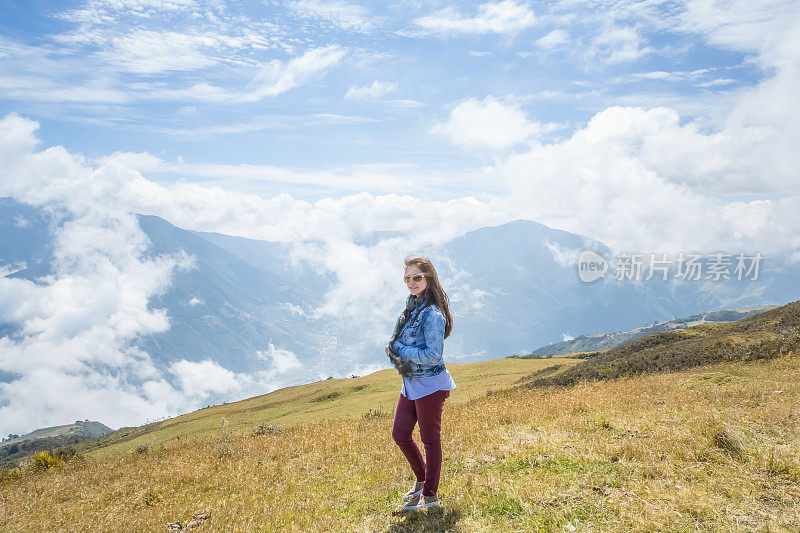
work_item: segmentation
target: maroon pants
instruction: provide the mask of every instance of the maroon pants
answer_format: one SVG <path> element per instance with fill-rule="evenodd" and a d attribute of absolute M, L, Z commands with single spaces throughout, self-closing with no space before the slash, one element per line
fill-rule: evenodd
<path fill-rule="evenodd" d="M 409 462 L 418 482 L 424 481 L 423 494 L 429 496 L 436 494 L 438 487 L 442 460 L 441 441 L 440 435 L 442 410 L 445 399 L 449 397 L 451 391 L 438 391 L 416 400 L 410 400 L 401 394 L 399 398 L 395 414 L 392 433 L 393 438 Z M 421 440 L 424 444 L 427 464 L 423 459 L 419 448 L 411 436 L 416 423 L 419 423 Z"/>

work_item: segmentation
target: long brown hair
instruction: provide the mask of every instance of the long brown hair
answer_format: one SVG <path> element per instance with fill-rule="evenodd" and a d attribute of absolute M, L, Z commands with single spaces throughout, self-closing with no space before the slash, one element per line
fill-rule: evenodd
<path fill-rule="evenodd" d="M 453 322 L 449 307 L 449 298 L 439 282 L 438 275 L 431 261 L 425 258 L 409 256 L 405 258 L 404 262 L 406 269 L 412 265 L 417 266 L 426 277 L 427 285 L 425 290 L 425 294 L 431 301 L 442 313 L 446 321 L 445 326 L 444 338 L 446 338 L 451 334 Z"/>

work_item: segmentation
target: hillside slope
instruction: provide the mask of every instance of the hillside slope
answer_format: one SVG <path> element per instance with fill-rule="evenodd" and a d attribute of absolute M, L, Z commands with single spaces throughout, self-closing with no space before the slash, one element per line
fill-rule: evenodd
<path fill-rule="evenodd" d="M 402 383 L 395 369 L 387 369 L 362 377 L 325 380 L 309 384 L 284 388 L 267 394 L 236 402 L 213 406 L 173 418 L 139 427 L 123 428 L 94 441 L 82 443 L 77 449 L 97 455 L 124 454 L 140 446 L 154 446 L 181 439 L 216 436 L 226 433 L 249 432 L 259 425 L 289 427 L 306 423 L 349 418 L 361 418 L 364 414 L 389 413 L 395 406 Z M 448 368 L 457 384 L 450 398 L 449 403 L 460 403 L 485 395 L 488 391 L 511 387 L 521 377 L 553 364 L 569 366 L 576 364 L 576 359 L 564 357 L 545 360 L 502 360 L 465 364 L 448 364 Z"/>
<path fill-rule="evenodd" d="M 439 493 L 445 508 L 404 516 L 392 516 L 413 475 L 391 438 L 391 413 L 305 424 L 260 433 L 226 430 L 212 436 L 187 438 L 139 448 L 128 453 L 78 459 L 48 468 L 31 466 L 0 475 L 0 530 L 11 532 L 54 530 L 85 531 L 165 531 L 174 522 L 203 531 L 340 531 L 344 532 L 483 531 L 798 531 L 800 520 L 800 359 L 793 353 L 765 360 L 721 363 L 699 369 L 643 375 L 630 379 L 583 383 L 562 389 L 517 389 L 446 404 L 443 417 L 443 468 Z"/>
<path fill-rule="evenodd" d="M 679 370 L 724 361 L 748 361 L 771 358 L 800 351 L 800 300 L 736 322 L 701 325 L 682 330 L 650 334 L 610 350 L 581 355 L 585 360 L 579 364 L 553 373 L 551 369 L 542 369 L 522 381 L 527 387 L 556 386 L 570 385 L 580 381 L 610 379 L 647 372 Z"/>
<path fill-rule="evenodd" d="M 528 355 L 515 357 L 536 357 L 608 350 L 649 334 L 665 331 L 672 331 L 709 323 L 718 323 L 736 321 L 758 314 L 777 307 L 772 305 L 749 308 L 714 311 L 699 314 L 684 318 L 674 319 L 637 328 L 630 331 L 581 335 L 576 338 L 555 343 L 536 349 Z"/>

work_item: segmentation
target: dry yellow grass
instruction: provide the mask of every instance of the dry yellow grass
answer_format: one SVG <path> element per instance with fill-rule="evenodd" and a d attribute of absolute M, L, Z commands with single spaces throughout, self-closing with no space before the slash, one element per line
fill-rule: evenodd
<path fill-rule="evenodd" d="M 67 461 L 63 466 L 5 475 L 0 485 L 0 531 L 167 531 L 167 523 L 181 521 L 185 526 L 199 510 L 211 516 L 197 521 L 197 531 L 653 531 L 800 531 L 800 360 L 794 355 L 766 361 L 721 364 L 684 372 L 589 383 L 562 390 L 517 390 L 484 395 L 463 403 L 446 403 L 443 424 L 444 461 L 440 493 L 445 509 L 397 517 L 390 515 L 412 479 L 408 465 L 390 437 L 391 416 L 324 421 L 297 425 L 280 432 L 255 437 L 216 421 L 222 434 L 199 438 L 186 438 L 119 455 Z"/>
<path fill-rule="evenodd" d="M 257 424 L 278 425 L 286 428 L 300 424 L 346 418 L 360 418 L 368 411 L 390 411 L 395 405 L 402 384 L 395 369 L 386 369 L 363 377 L 344 379 L 331 379 L 304 385 L 283 388 L 267 394 L 199 410 L 160 422 L 137 428 L 127 428 L 99 440 L 90 453 L 96 456 L 110 456 L 127 452 L 141 445 L 158 445 L 181 439 L 222 434 L 220 419 L 225 418 L 227 432 L 248 432 Z M 566 356 L 543 359 L 504 359 L 468 364 L 447 364 L 457 384 L 449 400 L 450 404 L 466 402 L 473 398 L 485 395 L 487 391 L 511 387 L 518 379 L 548 366 L 560 364 L 567 368 L 577 363 L 576 359 Z"/>

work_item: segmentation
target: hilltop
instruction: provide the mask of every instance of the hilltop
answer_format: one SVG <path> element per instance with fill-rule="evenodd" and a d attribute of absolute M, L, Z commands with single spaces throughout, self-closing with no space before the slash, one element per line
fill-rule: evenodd
<path fill-rule="evenodd" d="M 110 433 L 112 429 L 99 422 L 86 420 L 82 421 L 78 420 L 71 424 L 41 428 L 24 435 L 4 440 L 0 446 L 0 468 L 14 461 L 37 451 L 46 450 L 72 445 L 90 439 L 94 439 Z"/>

